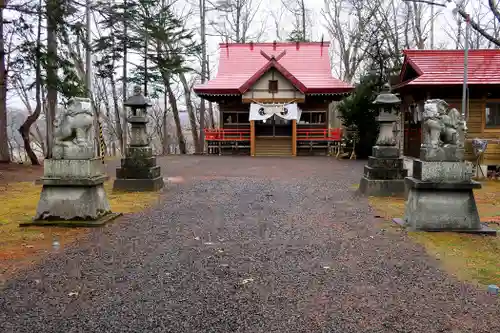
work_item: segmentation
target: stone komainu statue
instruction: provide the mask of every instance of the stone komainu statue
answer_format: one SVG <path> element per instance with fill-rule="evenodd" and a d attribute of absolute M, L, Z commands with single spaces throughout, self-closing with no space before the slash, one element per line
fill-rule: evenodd
<path fill-rule="evenodd" d="M 446 145 L 451 145 L 463 147 L 465 132 L 465 124 L 459 111 L 454 108 L 448 111 L 449 106 L 444 100 L 438 99 L 432 99 L 426 101 L 424 105 L 423 120 L 423 147 L 435 148 Z"/>
<path fill-rule="evenodd" d="M 54 140 L 53 159 L 86 159 L 93 158 L 94 154 L 93 149 L 93 145 L 91 139 L 94 117 L 91 108 L 91 104 L 89 98 L 74 98 L 70 100 L 68 108 L 62 113 L 57 122 L 54 133 Z"/>

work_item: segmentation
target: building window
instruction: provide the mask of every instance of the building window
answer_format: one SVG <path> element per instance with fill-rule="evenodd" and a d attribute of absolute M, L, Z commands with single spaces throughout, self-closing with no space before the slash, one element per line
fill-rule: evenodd
<path fill-rule="evenodd" d="M 224 124 L 233 124 L 237 123 L 237 113 L 224 113 Z"/>
<path fill-rule="evenodd" d="M 278 81 L 276 80 L 269 80 L 269 85 L 268 87 L 269 93 L 277 93 L 278 91 Z"/>
<path fill-rule="evenodd" d="M 500 126 L 500 102 L 488 102 L 487 104 L 486 102 L 485 115 L 485 127 L 488 128 L 499 128 Z"/>
<path fill-rule="evenodd" d="M 317 125 L 326 123 L 326 112 L 319 111 L 315 111 L 309 112 L 305 111 L 307 112 L 302 112 L 299 124 L 313 124 Z"/>
<path fill-rule="evenodd" d="M 245 112 L 224 112 L 223 115 L 223 124 L 235 125 L 244 124 L 249 124 L 249 113 Z"/>

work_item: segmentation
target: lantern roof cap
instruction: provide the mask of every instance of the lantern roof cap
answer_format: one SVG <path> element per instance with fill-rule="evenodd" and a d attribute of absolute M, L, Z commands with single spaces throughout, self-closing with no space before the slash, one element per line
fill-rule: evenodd
<path fill-rule="evenodd" d="M 401 101 L 399 97 L 391 92 L 391 88 L 389 83 L 385 83 L 382 89 L 382 92 L 378 95 L 373 103 L 374 104 L 379 104 L 392 105 L 399 104 Z"/>
<path fill-rule="evenodd" d="M 142 90 L 140 86 L 135 86 L 134 89 L 134 95 L 128 98 L 124 103 L 124 105 L 133 108 L 146 108 L 152 106 L 149 102 L 147 98 L 143 95 Z"/>

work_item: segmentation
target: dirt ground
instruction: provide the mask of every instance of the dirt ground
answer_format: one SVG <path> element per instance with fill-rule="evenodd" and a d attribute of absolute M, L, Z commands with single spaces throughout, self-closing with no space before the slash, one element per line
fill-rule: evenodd
<path fill-rule="evenodd" d="M 0 186 L 4 185 L 8 183 L 17 182 L 30 181 L 34 181 L 38 178 L 43 174 L 43 166 L 36 166 L 17 164 L 14 163 L 10 164 L 0 163 Z"/>
<path fill-rule="evenodd" d="M 400 228 L 385 232 L 367 199 L 356 197 L 354 192 L 362 173 L 364 161 L 340 161 L 330 158 L 313 157 L 295 158 L 264 158 L 209 156 L 173 156 L 158 159 L 168 183 L 158 204 L 148 209 L 124 217 L 102 228 L 92 230 L 87 237 L 74 246 L 50 253 L 43 261 L 20 272 L 3 286 L 0 302 L 0 320 L 4 332 L 219 332 L 475 332 L 500 332 L 500 301 L 475 285 L 464 282 L 446 271 L 441 262 Z M 108 163 L 108 171 L 112 173 L 117 161 Z"/>

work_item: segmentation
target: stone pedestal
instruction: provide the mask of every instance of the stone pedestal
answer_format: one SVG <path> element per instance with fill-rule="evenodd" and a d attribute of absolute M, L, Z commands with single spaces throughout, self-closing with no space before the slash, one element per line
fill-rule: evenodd
<path fill-rule="evenodd" d="M 44 163 L 44 175 L 39 181 L 43 186 L 35 217 L 32 222 L 20 224 L 21 226 L 38 225 L 94 226 L 101 225 L 118 216 L 112 213 L 103 185 L 108 177 L 104 174 L 102 162 L 97 159 L 70 160 L 62 159 L 46 159 Z"/>
<path fill-rule="evenodd" d="M 369 157 L 368 164 L 364 168 L 364 174 L 360 182 L 358 193 L 362 195 L 373 196 L 394 196 L 403 195 L 405 190 L 404 179 L 407 175 L 407 171 L 404 167 L 404 163 L 403 159 L 399 154 L 399 148 L 392 146 L 374 146 L 372 150 L 372 156 Z"/>
<path fill-rule="evenodd" d="M 128 119 L 132 126 L 131 135 L 131 141 L 130 145 L 126 150 L 125 158 L 121 159 L 121 167 L 116 170 L 116 178 L 113 187 L 113 191 L 125 191 L 129 192 L 136 191 L 158 191 L 164 187 L 164 182 L 161 175 L 160 166 L 156 166 L 156 157 L 153 156 L 152 148 L 150 147 L 146 131 L 146 126 L 147 120 L 145 116 L 133 116 Z"/>
<path fill-rule="evenodd" d="M 460 149 L 453 147 L 440 147 L 439 151 L 431 152 L 422 150 L 421 159 L 413 160 L 413 176 L 405 178 L 407 197 L 404 219 L 393 219 L 396 223 L 407 226 L 412 230 L 433 231 L 449 231 L 492 234 L 496 236 L 496 231 L 488 228 L 481 224 L 474 196 L 473 190 L 481 188 L 481 184 L 471 180 L 472 172 L 463 161 L 459 161 Z M 438 161 L 439 156 L 448 156 L 451 161 Z"/>

